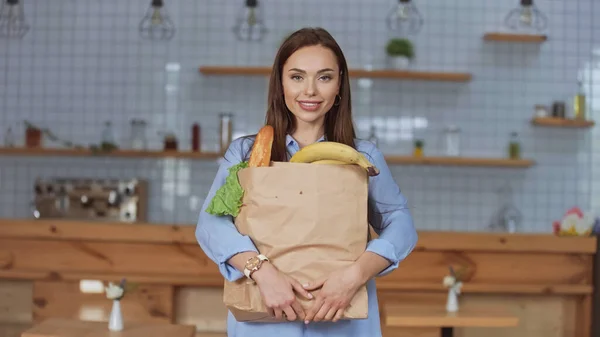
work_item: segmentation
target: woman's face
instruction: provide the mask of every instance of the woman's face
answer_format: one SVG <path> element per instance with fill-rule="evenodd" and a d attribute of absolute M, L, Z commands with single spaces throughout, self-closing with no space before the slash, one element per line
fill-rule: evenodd
<path fill-rule="evenodd" d="M 299 122 L 310 124 L 323 124 L 324 118 L 326 114 L 336 102 L 336 97 L 339 93 L 340 79 L 340 72 L 335 55 L 331 50 L 322 46 L 311 46 L 301 48 L 291 55 L 283 66 L 282 82 L 286 105 Z"/>

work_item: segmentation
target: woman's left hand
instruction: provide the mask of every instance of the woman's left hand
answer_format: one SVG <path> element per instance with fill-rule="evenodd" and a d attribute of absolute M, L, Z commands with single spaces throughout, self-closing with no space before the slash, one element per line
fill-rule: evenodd
<path fill-rule="evenodd" d="M 307 312 L 305 318 L 305 324 L 308 324 L 311 320 L 316 321 L 331 321 L 336 322 L 341 318 L 352 299 L 358 290 L 363 284 L 361 274 L 358 265 L 354 264 L 348 267 L 336 270 L 327 276 L 323 278 L 304 286 L 305 290 L 312 291 L 321 288 L 320 292 L 313 300 L 314 304 Z"/>

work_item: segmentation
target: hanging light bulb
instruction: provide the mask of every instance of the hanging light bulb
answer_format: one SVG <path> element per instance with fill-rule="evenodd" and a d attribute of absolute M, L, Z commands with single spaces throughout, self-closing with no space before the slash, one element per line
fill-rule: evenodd
<path fill-rule="evenodd" d="M 533 0 L 520 0 L 520 6 L 510 11 L 505 19 L 506 26 L 514 30 L 528 30 L 543 31 L 547 26 L 547 17 L 533 4 Z"/>
<path fill-rule="evenodd" d="M 174 36 L 175 32 L 174 25 L 169 16 L 164 6 L 163 0 L 152 0 L 151 4 L 146 13 L 139 26 L 140 36 L 143 38 L 151 40 L 169 40 Z"/>
<path fill-rule="evenodd" d="M 416 34 L 421 30 L 424 20 L 421 14 L 417 8 L 412 2 L 412 0 L 398 0 L 398 4 L 393 7 L 389 12 L 386 19 L 389 30 L 403 32 L 409 34 Z"/>
<path fill-rule="evenodd" d="M 236 24 L 234 27 L 234 32 L 239 40 L 248 41 L 257 41 L 262 40 L 267 30 L 263 23 L 262 11 L 259 7 L 258 0 L 245 0 L 245 7 L 242 8 L 238 14 L 236 20 Z"/>
<path fill-rule="evenodd" d="M 29 26 L 25 20 L 23 6 L 19 0 L 3 0 L 2 4 L 0 8 L 0 37 L 15 38 L 22 38 L 29 30 Z"/>

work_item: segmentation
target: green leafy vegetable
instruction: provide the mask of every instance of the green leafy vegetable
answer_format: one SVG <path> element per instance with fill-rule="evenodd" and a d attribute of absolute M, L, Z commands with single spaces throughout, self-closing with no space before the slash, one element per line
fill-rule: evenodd
<path fill-rule="evenodd" d="M 239 170 L 248 167 L 248 162 L 244 161 L 229 168 L 229 174 L 224 184 L 218 189 L 206 210 L 207 213 L 220 216 L 227 215 L 237 216 L 242 205 L 243 190 L 239 182 L 237 174 Z"/>

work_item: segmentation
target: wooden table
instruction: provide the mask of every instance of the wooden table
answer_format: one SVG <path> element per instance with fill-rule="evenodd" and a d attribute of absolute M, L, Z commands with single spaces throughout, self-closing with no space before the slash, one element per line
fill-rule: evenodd
<path fill-rule="evenodd" d="M 456 313 L 448 313 L 443 308 L 437 309 L 387 305 L 385 311 L 385 323 L 387 327 L 440 328 L 442 337 L 452 337 L 456 327 L 514 327 L 518 325 L 518 318 L 511 315 L 499 309 L 465 310 L 461 310 Z"/>
<path fill-rule="evenodd" d="M 108 323 L 100 322 L 92 322 L 69 319 L 57 318 L 51 318 L 32 328 L 22 333 L 21 337 L 117 337 L 162 337 L 166 336 L 173 337 L 191 337 L 195 335 L 196 330 L 194 326 L 180 325 L 157 323 L 141 323 L 125 322 L 123 331 L 117 332 L 112 332 L 108 330 Z"/>

